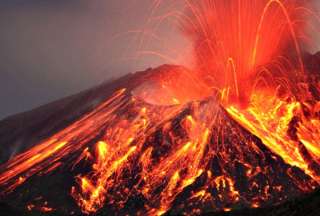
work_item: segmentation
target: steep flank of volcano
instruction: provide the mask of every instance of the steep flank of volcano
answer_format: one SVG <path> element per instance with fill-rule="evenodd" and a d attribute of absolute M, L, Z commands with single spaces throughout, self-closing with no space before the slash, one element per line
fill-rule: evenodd
<path fill-rule="evenodd" d="M 3 120 L 0 125 L 1 141 L 7 150 L 1 160 L 6 161 L 11 142 L 19 154 L 0 166 L 1 201 L 22 211 L 47 212 L 53 215 L 65 215 L 95 212 L 99 215 L 122 215 L 134 213 L 144 215 L 177 214 L 190 213 L 195 215 L 212 212 L 239 210 L 245 208 L 259 208 L 279 204 L 312 191 L 319 185 L 316 181 L 302 170 L 285 162 L 283 158 L 263 143 L 261 139 L 254 135 L 236 122 L 214 97 L 209 97 L 187 103 L 162 105 L 149 103 L 132 94 L 135 86 L 139 86 L 147 80 L 173 73 L 181 73 L 182 67 L 166 65 L 159 68 L 131 75 L 57 102 L 44 106 L 33 111 Z M 19 140 L 22 144 L 19 149 L 16 144 Z"/>

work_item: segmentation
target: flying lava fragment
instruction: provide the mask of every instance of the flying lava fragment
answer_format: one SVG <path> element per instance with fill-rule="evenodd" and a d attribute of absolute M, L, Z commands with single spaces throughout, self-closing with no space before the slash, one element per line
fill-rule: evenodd
<path fill-rule="evenodd" d="M 226 212 L 247 208 L 257 208 L 280 204 L 288 200 L 311 192 L 319 188 L 320 180 L 320 76 L 318 67 L 313 67 L 303 48 L 306 21 L 313 13 L 306 1 L 288 0 L 184 0 L 184 12 L 178 17 L 180 30 L 193 44 L 195 64 L 192 69 L 168 65 L 129 75 L 79 96 L 63 110 L 41 121 L 37 120 L 30 133 L 22 132 L 28 141 L 28 146 L 0 165 L 0 183 L 1 201 L 21 207 L 29 211 L 55 212 L 59 215 L 97 214 L 120 215 L 199 215 L 211 212 Z M 94 95 L 91 99 L 85 95 Z"/>

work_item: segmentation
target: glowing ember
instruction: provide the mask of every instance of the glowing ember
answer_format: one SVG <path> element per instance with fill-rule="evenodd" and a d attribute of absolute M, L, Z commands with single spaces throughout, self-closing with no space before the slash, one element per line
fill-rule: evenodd
<path fill-rule="evenodd" d="M 301 51 L 298 42 L 298 29 L 303 29 L 300 19 L 303 15 L 303 10 L 304 2 L 292 0 L 285 1 L 277 0 L 240 0 L 236 1 L 230 0 L 221 1 L 213 0 L 199 0 L 201 1 L 185 0 L 189 12 L 186 17 L 182 17 L 182 31 L 193 41 L 195 54 L 197 61 L 197 66 L 200 76 L 204 78 L 209 86 L 216 88 L 224 95 L 226 100 L 231 100 L 235 102 L 247 105 L 256 80 L 259 75 L 259 67 L 271 64 L 277 65 L 292 57 L 287 55 L 289 47 L 295 50 L 296 57 L 295 58 L 299 65 L 299 70 L 303 71 L 303 63 L 301 57 Z M 286 75 L 295 75 L 290 71 L 285 71 Z"/>
<path fill-rule="evenodd" d="M 2 195 L 12 194 L 25 184 L 61 168 L 76 172 L 75 182 L 69 191 L 83 213 L 92 214 L 104 208 L 116 213 L 125 214 L 130 211 L 125 207 L 136 198 L 143 204 L 135 209 L 138 215 L 162 215 L 169 212 L 180 214 L 191 212 L 196 215 L 210 211 L 229 211 L 245 207 L 254 208 L 282 202 L 289 198 L 314 190 L 320 183 L 320 114 L 320 102 L 313 97 L 308 87 L 314 84 L 306 82 L 310 72 L 305 69 L 299 38 L 304 10 L 304 1 L 256 0 L 209 0 L 191 1 L 185 0 L 186 12 L 182 17 L 182 30 L 193 42 L 197 63 L 193 72 L 180 67 L 163 66 L 157 71 L 139 75 L 135 86 L 128 84 L 127 89 L 120 90 L 85 115 L 51 137 L 8 161 L 0 170 L 0 184 Z M 43 205 L 37 208 L 43 212 L 50 212 L 59 207 Z M 30 202 L 26 208 L 31 211 L 37 207 Z M 286 55 L 289 49 L 296 50 L 293 56 Z"/>

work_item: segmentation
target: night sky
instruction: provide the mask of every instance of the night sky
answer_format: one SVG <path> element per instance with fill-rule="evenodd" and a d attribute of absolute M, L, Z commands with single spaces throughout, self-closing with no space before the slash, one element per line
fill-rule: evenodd
<path fill-rule="evenodd" d="M 31 109 L 49 102 L 94 86 L 113 77 L 118 77 L 122 75 L 166 63 L 184 63 L 183 59 L 190 58 L 190 46 L 181 36 L 171 20 L 166 20 L 158 26 L 154 24 L 159 22 L 156 15 L 162 15 L 171 10 L 179 7 L 178 0 L 168 0 L 152 16 L 156 18 L 149 21 L 154 0 L 0 0 L 0 26 L 1 30 L 0 39 L 0 97 L 1 101 L 0 112 L 0 119 L 13 114 Z M 148 51 L 154 51 L 168 57 L 167 59 L 149 53 Z M 141 34 L 141 30 L 145 30 L 145 34 Z"/>

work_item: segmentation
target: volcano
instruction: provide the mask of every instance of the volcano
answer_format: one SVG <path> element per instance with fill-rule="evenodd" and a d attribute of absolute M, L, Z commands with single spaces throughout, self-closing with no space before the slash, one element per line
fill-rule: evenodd
<path fill-rule="evenodd" d="M 307 195 L 319 188 L 320 167 L 316 149 L 310 141 L 315 132 L 307 127 L 300 128 L 299 122 L 305 122 L 297 110 L 290 116 L 285 127 L 287 143 L 256 128 L 254 123 L 250 124 L 243 120 L 247 113 L 233 106 L 226 107 L 214 96 L 198 98 L 196 92 L 190 101 L 183 101 L 183 97 L 172 98 L 173 90 L 169 85 L 179 85 L 179 93 L 183 96 L 184 82 L 164 82 L 189 71 L 182 66 L 164 65 L 157 68 L 127 75 L 119 79 L 113 80 L 91 89 L 24 113 L 0 121 L 1 164 L 0 169 L 0 185 L 2 209 L 10 215 L 122 215 L 200 215 L 204 214 L 221 215 L 296 215 L 301 206 L 310 205 L 310 199 L 317 203 L 317 195 Z M 313 73 L 319 66 L 318 55 L 308 55 L 309 76 L 312 81 L 316 79 Z M 319 115 L 311 119 L 312 114 L 305 107 L 304 112 L 314 124 Z M 286 153 L 280 146 L 295 143 L 294 152 L 290 152 L 290 146 L 286 147 Z M 308 88 L 317 97 L 316 89 L 310 80 Z M 308 136 L 304 137 L 299 135 L 302 128 Z M 272 142 L 278 142 L 280 147 L 275 149 Z"/>

